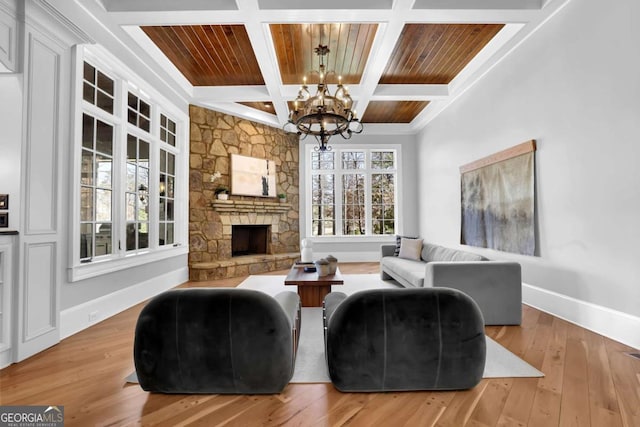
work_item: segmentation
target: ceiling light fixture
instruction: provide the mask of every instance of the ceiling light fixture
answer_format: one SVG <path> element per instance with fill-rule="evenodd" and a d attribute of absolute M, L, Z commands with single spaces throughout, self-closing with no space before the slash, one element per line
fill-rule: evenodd
<path fill-rule="evenodd" d="M 350 139 L 353 134 L 360 134 L 363 130 L 363 126 L 358 119 L 355 111 L 351 109 L 353 104 L 347 88 L 342 85 L 342 77 L 338 76 L 338 84 L 334 96 L 330 94 L 326 79 L 329 74 L 335 74 L 335 71 L 326 72 L 324 58 L 330 51 L 326 45 L 319 44 L 313 51 L 319 56 L 319 70 L 313 70 L 309 74 L 318 74 L 319 80 L 315 96 L 311 96 L 308 89 L 306 75 L 294 103 L 294 108 L 290 113 L 288 121 L 284 127 L 284 131 L 295 132 L 299 135 L 304 135 L 301 140 L 305 139 L 308 135 L 313 135 L 319 144 L 314 150 L 319 151 L 332 150 L 328 143 L 329 138 L 334 135 L 339 135 L 346 139 Z"/>

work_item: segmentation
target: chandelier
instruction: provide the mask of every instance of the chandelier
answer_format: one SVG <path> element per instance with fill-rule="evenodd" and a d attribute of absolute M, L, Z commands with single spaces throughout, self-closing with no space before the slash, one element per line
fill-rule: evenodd
<path fill-rule="evenodd" d="M 310 71 L 310 74 L 318 74 L 319 81 L 315 95 L 311 96 L 307 84 L 307 76 L 303 78 L 303 83 L 294 102 L 294 108 L 291 112 L 283 130 L 295 132 L 299 135 L 303 135 L 301 141 L 309 135 L 313 135 L 319 144 L 314 150 L 319 151 L 332 150 L 328 143 L 330 136 L 339 135 L 346 139 L 350 139 L 353 134 L 359 134 L 363 131 L 363 127 L 352 108 L 353 101 L 348 92 L 347 88 L 342 85 L 342 77 L 338 76 L 338 84 L 334 95 L 332 96 L 326 82 L 327 75 L 336 73 L 332 71 L 326 72 L 324 58 L 330 51 L 326 45 L 319 44 L 314 50 L 315 54 L 319 56 L 319 70 Z"/>

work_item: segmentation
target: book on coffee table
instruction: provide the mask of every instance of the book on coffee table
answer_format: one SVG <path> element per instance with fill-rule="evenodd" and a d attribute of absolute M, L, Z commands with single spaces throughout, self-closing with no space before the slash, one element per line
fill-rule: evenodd
<path fill-rule="evenodd" d="M 295 268 L 314 267 L 315 267 L 315 263 L 313 262 L 309 262 L 295 261 L 294 266 Z"/>

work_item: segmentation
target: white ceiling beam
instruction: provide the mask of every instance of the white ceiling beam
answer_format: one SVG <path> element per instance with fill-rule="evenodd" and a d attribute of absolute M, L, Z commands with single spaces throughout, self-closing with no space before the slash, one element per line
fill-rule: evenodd
<path fill-rule="evenodd" d="M 220 112 L 249 120 L 255 121 L 276 128 L 280 128 L 281 126 L 276 116 L 272 114 L 236 103 L 232 102 L 194 102 L 194 104 Z"/>
<path fill-rule="evenodd" d="M 258 0 L 236 0 L 239 9 L 245 17 L 245 27 L 264 81 L 266 88 L 273 103 L 276 114 L 280 123 L 285 124 L 288 118 L 288 108 L 285 101 L 280 94 L 280 87 L 282 84 L 280 73 L 272 38 L 268 26 L 262 23 L 258 18 Z"/>
<path fill-rule="evenodd" d="M 150 10 L 159 11 L 175 11 L 177 6 L 179 10 L 187 11 L 216 10 L 238 10 L 234 0 L 181 0 L 179 3 L 174 0 L 101 0 L 105 8 L 109 12 L 116 12 L 146 11 Z"/>
<path fill-rule="evenodd" d="M 543 0 L 415 0 L 414 8 L 417 9 L 478 9 L 486 10 L 499 9 L 534 9 L 538 10 L 542 8 L 543 4 Z"/>
<path fill-rule="evenodd" d="M 335 10 L 254 10 L 249 17 L 244 10 L 204 10 L 195 12 L 179 9 L 170 11 L 154 10 L 123 12 L 110 12 L 109 16 L 115 22 L 122 25 L 170 25 L 243 24 L 253 21 L 267 23 L 369 23 L 388 22 L 391 14 L 397 20 L 409 23 L 508 23 L 521 22 L 526 23 L 539 14 L 539 10 L 531 9 L 476 9 L 472 10 L 452 9 L 408 9 L 399 11 L 381 10 L 344 10 L 337 14 Z"/>
<path fill-rule="evenodd" d="M 272 97 L 266 87 L 261 85 L 244 85 L 240 86 L 195 86 L 193 89 L 193 99 L 199 102 L 261 102 L 272 101 Z"/>
<path fill-rule="evenodd" d="M 444 84 L 382 84 L 377 86 L 374 92 L 371 96 L 371 100 L 377 100 L 381 101 L 388 100 L 397 100 L 416 101 L 442 99 L 446 99 L 449 95 L 449 90 L 448 85 Z"/>
<path fill-rule="evenodd" d="M 360 87 L 361 91 L 359 100 L 355 104 L 355 109 L 359 113 L 359 117 L 363 117 L 367 107 L 374 93 L 404 27 L 405 21 L 397 17 L 400 11 L 405 11 L 410 10 L 413 5 L 414 0 L 395 0 L 393 7 L 393 12 L 388 14 L 391 19 L 385 24 L 379 24 L 363 74 Z"/>
<path fill-rule="evenodd" d="M 379 123 L 364 123 L 363 125 L 365 129 L 362 135 L 388 135 L 411 134 L 415 134 L 416 130 L 411 126 L 407 124 L 397 124 L 391 123 L 387 124 Z"/>
<path fill-rule="evenodd" d="M 323 0 L 322 5 L 324 9 L 342 10 L 347 9 L 355 10 L 368 9 L 391 9 L 392 5 L 392 0 L 350 0 L 347 2 L 343 0 Z M 274 9 L 278 10 L 299 9 L 304 9 L 311 10 L 317 8 L 317 3 L 313 2 L 306 2 L 298 0 L 259 0 L 260 7 L 265 10 Z"/>

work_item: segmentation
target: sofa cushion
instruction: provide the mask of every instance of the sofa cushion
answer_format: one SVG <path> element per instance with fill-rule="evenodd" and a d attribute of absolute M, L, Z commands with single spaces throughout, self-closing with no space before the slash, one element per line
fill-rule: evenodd
<path fill-rule="evenodd" d="M 404 238 L 409 239 L 417 239 L 417 237 L 407 236 L 396 235 L 396 243 L 395 247 L 394 256 L 398 256 L 400 251 L 401 244 L 401 240 Z"/>
<path fill-rule="evenodd" d="M 436 262 L 449 261 L 486 261 L 487 258 L 477 254 L 444 247 L 437 245 L 426 243 L 423 246 L 421 256 L 422 260 L 429 262 L 438 261 Z"/>
<path fill-rule="evenodd" d="M 413 260 L 420 261 L 423 239 L 415 239 L 401 238 L 401 244 L 400 251 L 397 257 Z"/>
<path fill-rule="evenodd" d="M 393 276 L 398 276 L 404 279 L 414 287 L 423 287 L 425 274 L 425 263 L 421 261 L 417 261 L 396 257 L 384 257 L 380 260 L 384 270 Z"/>

